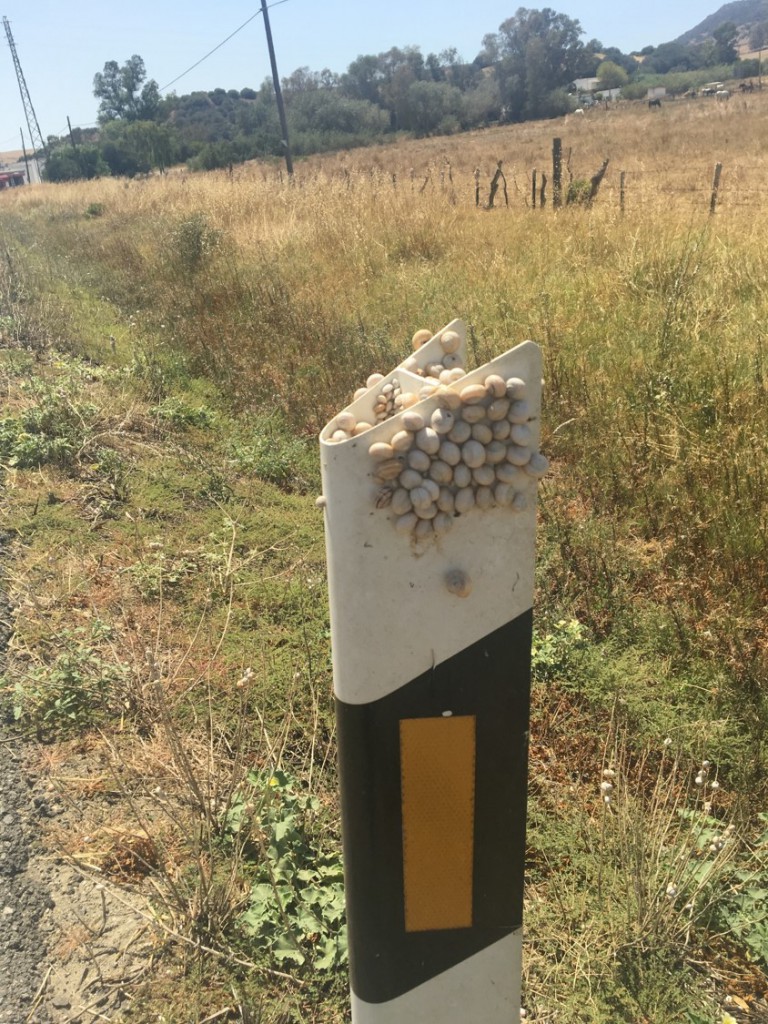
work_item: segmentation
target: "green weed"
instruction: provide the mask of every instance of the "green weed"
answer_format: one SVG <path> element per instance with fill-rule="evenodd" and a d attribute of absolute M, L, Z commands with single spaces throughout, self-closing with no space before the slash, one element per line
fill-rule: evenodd
<path fill-rule="evenodd" d="M 0 676 L 0 686 L 9 696 L 14 719 L 21 725 L 38 733 L 60 735 L 75 733 L 90 728 L 120 708 L 120 696 L 126 685 L 130 672 L 129 668 L 112 657 L 105 655 L 99 646 L 112 639 L 112 630 L 104 621 L 96 619 L 89 626 L 63 630 L 54 638 L 58 653 L 47 663 L 40 662 L 29 664 L 13 684 L 9 676 Z"/>
<path fill-rule="evenodd" d="M 228 811 L 225 827 L 227 834 L 242 836 L 248 829 L 255 854 L 261 854 L 254 864 L 255 878 L 251 886 L 248 907 L 239 918 L 239 925 L 257 948 L 266 952 L 278 964 L 297 967 L 311 966 L 318 974 L 333 974 L 347 963 L 347 947 L 342 864 L 339 851 L 320 850 L 309 834 L 308 825 L 321 807 L 317 798 L 303 789 L 284 771 L 248 774 L 247 788 L 237 794 Z"/>

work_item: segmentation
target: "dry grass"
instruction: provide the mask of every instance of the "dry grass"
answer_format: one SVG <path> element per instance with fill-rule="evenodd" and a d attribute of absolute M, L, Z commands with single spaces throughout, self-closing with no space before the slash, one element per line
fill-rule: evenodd
<path fill-rule="evenodd" d="M 471 323 L 472 355 L 478 363 L 529 336 L 543 345 L 546 363 L 544 446 L 555 467 L 542 489 L 539 619 L 542 632 L 563 616 L 579 618 L 596 653 L 587 665 L 562 665 L 556 686 L 537 691 L 533 776 L 532 901 L 543 938 L 531 956 L 529 990 L 544 1020 L 584 1020 L 604 1013 L 600 982 L 663 1000 L 670 960 L 627 959 L 637 978 L 617 976 L 614 951 L 624 942 L 645 953 L 655 933 L 672 949 L 666 901 L 640 937 L 618 922 L 632 917 L 631 895 L 613 917 L 583 898 L 583 879 L 596 871 L 594 785 L 611 706 L 633 734 L 624 757 L 633 785 L 603 862 L 617 900 L 633 822 L 647 816 L 649 837 L 671 828 L 679 805 L 634 768 L 669 730 L 685 759 L 717 750 L 732 809 L 749 835 L 765 784 L 768 665 L 768 409 L 764 334 L 768 246 L 759 214 L 765 204 L 768 137 L 757 130 L 768 94 L 723 103 L 671 101 L 658 112 L 636 103 L 571 118 L 314 158 L 300 163 L 292 185 L 271 165 L 251 164 L 234 172 L 42 187 L 5 195 L 2 237 L 10 259 L 0 292 L 13 315 L 4 329 L 12 342 L 29 343 L 41 330 L 118 369 L 102 393 L 99 380 L 80 383 L 102 411 L 89 422 L 75 466 L 9 471 L 8 519 L 20 541 L 13 589 L 25 609 L 13 652 L 22 664 L 47 664 L 65 632 L 99 617 L 112 626 L 97 651 L 127 667 L 117 692 L 123 708 L 110 740 L 94 739 L 112 771 L 80 772 L 51 751 L 46 770 L 77 798 L 103 796 L 113 776 L 141 828 L 119 825 L 130 838 L 153 837 L 166 878 L 165 900 L 180 942 L 221 940 L 244 898 L 239 862 L 222 860 L 215 830 L 246 770 L 283 762 L 321 795 L 327 820 L 334 822 L 333 753 L 320 523 L 308 496 L 286 495 L 233 466 L 228 434 L 241 446 L 266 433 L 275 448 L 312 435 L 371 371 L 398 363 L 414 330 L 461 316 Z M 609 171 L 593 209 L 531 210 L 530 171 L 548 172 L 554 135 L 561 135 L 574 179 L 588 178 L 610 156 Z M 123 497 L 103 511 L 103 479 L 88 464 L 100 444 L 114 451 L 129 469 Z M 172 430 L 156 411 L 170 400 L 216 408 L 215 430 Z M 57 372 L 39 351 L 39 363 L 2 379 L 10 416 L 37 402 L 18 381 Z M 499 159 L 503 160 L 510 202 L 491 211 L 475 207 L 475 169 L 479 168 L 483 202 Z M 100 831 L 99 856 L 131 867 L 132 843 Z M 714 163 L 724 164 L 717 215 L 708 217 Z M 327 1018 L 299 999 L 292 1010 L 300 1020 Z M 639 1003 L 628 998 L 611 1019 L 634 1020 Z M 232 687 L 250 663 L 255 675 L 241 691 Z M 619 172 L 626 172 L 625 213 L 619 212 Z M 590 935 L 600 942 L 602 962 L 593 964 Z M 574 940 L 569 951 L 555 948 L 565 932 Z M 657 1007 L 643 1019 L 670 1020 Z"/>

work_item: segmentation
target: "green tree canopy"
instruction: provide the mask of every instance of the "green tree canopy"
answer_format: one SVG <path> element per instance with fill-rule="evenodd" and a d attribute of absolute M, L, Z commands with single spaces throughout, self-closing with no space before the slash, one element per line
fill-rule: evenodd
<path fill-rule="evenodd" d="M 103 71 L 95 74 L 93 82 L 93 93 L 100 102 L 98 112 L 98 120 L 103 123 L 115 120 L 125 120 L 130 121 L 155 119 L 160 103 L 159 87 L 154 80 L 146 81 L 146 71 L 143 59 L 138 55 L 134 55 L 121 66 L 115 61 L 106 61 Z"/>
<path fill-rule="evenodd" d="M 603 89 L 614 89 L 621 88 L 627 84 L 629 80 L 629 76 L 626 70 L 617 64 L 609 60 L 605 60 L 597 67 L 597 76 L 600 81 L 600 87 Z"/>
<path fill-rule="evenodd" d="M 712 34 L 715 42 L 715 59 L 716 63 L 732 63 L 737 59 L 738 55 L 736 46 L 738 35 L 737 25 L 732 21 L 726 21 L 715 29 Z"/>
<path fill-rule="evenodd" d="M 502 22 L 496 35 L 483 38 L 483 61 L 496 57 L 500 86 L 508 120 L 520 120 L 527 117 L 548 116 L 565 111 L 559 109 L 563 102 L 559 91 L 577 77 L 593 74 L 598 62 L 593 51 L 585 47 L 581 41 L 583 31 L 578 21 L 548 8 L 537 10 L 520 7 L 515 15 Z"/>

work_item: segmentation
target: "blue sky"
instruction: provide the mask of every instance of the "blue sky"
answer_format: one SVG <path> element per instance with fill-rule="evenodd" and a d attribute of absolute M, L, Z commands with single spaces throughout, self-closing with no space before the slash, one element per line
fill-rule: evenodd
<path fill-rule="evenodd" d="M 260 9 L 260 0 L 221 0 L 205 4 L 192 0 L 134 0 L 117 4 L 94 0 L 37 0 L 34 4 L 28 1 L 5 6 L 21 63 L 43 135 L 64 133 L 68 115 L 74 125 L 86 125 L 96 120 L 97 102 L 91 93 L 93 76 L 109 59 L 122 63 L 136 52 L 144 58 L 149 76 L 164 87 Z M 343 0 L 285 0 L 269 10 L 280 75 L 285 76 L 300 66 L 341 72 L 360 54 L 381 52 L 393 46 L 417 45 L 425 54 L 453 47 L 468 61 L 480 51 L 483 38 L 520 7 L 520 0 L 474 0 L 397 0 L 357 2 Z M 526 7 L 551 7 L 580 21 L 587 39 L 596 38 L 627 51 L 673 39 L 719 8 L 719 0 L 646 0 L 629 4 L 611 0 L 548 0 L 538 3 L 528 0 Z M 261 15 L 220 50 L 172 87 L 180 94 L 200 89 L 256 87 L 271 73 Z M 19 127 L 27 127 L 5 32 L 0 33 L 0 152 L 19 147 Z"/>

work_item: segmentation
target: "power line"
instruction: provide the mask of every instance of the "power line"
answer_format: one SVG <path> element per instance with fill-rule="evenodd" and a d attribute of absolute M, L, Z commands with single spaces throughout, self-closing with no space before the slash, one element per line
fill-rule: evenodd
<path fill-rule="evenodd" d="M 201 64 L 233 38 L 251 22 L 262 13 L 259 9 L 249 18 L 216 46 L 205 55 L 170 82 L 162 87 L 159 91 L 163 92 Z M 275 0 L 269 7 L 276 6 L 289 1 L 287 0 Z"/>

